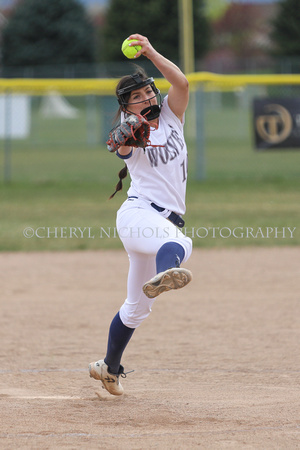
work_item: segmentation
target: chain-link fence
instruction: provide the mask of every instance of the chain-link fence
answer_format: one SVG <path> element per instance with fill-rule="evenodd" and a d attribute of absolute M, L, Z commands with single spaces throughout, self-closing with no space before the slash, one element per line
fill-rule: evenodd
<path fill-rule="evenodd" d="M 0 180 L 8 182 L 40 182 L 72 180 L 77 181 L 107 181 L 122 163 L 106 150 L 105 143 L 109 131 L 113 125 L 113 121 L 118 105 L 113 92 L 117 79 L 95 80 L 77 80 L 77 88 L 66 89 L 67 84 L 73 80 L 64 80 L 63 88 L 59 80 L 45 80 L 42 88 L 38 87 L 40 80 L 31 80 L 31 87 L 24 88 L 26 80 L 11 80 L 13 87 L 8 85 L 8 80 L 0 80 Z M 185 121 L 185 134 L 189 149 L 189 174 L 191 179 L 209 179 L 240 178 L 255 179 L 264 177 L 275 178 L 300 177 L 300 143 L 289 147 L 270 145 L 264 146 L 264 151 L 256 148 L 256 134 L 254 114 L 254 99 L 297 99 L 300 91 L 299 76 L 256 76 L 252 77 L 228 76 L 201 73 L 190 75 L 191 97 Z M 280 133 L 285 124 L 278 110 L 269 113 L 276 116 L 277 132 L 266 119 L 264 126 L 266 133 Z M 295 133 L 298 134 L 299 118 L 295 110 L 291 115 Z M 157 83 L 165 95 L 167 85 L 158 79 Z"/>

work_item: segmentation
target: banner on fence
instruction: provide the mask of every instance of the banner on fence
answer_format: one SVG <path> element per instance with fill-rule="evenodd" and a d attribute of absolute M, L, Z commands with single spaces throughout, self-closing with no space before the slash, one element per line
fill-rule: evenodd
<path fill-rule="evenodd" d="M 5 94 L 0 96 L 0 139 L 24 139 L 28 137 L 30 132 L 30 124 L 31 120 L 30 107 L 30 97 L 26 95 L 17 95 Z"/>
<path fill-rule="evenodd" d="M 253 100 L 253 113 L 255 144 L 255 148 L 259 150 L 265 150 L 279 148 L 300 148 L 300 98 L 257 98 Z"/>

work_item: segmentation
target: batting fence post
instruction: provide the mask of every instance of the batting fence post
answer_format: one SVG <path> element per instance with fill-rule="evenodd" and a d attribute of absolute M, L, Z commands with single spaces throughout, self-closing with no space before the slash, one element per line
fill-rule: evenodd
<path fill-rule="evenodd" d="M 7 90 L 4 95 L 4 182 L 8 184 L 11 180 L 11 122 L 12 118 L 11 101 L 11 93 Z"/>
<path fill-rule="evenodd" d="M 96 114 L 96 96 L 92 94 L 87 94 L 86 97 L 86 105 L 87 111 L 86 115 L 87 137 L 87 144 L 89 145 L 93 145 L 97 144 L 97 139 L 96 132 L 97 126 L 95 122 Z"/>
<path fill-rule="evenodd" d="M 196 180 L 204 180 L 206 177 L 206 171 L 205 148 L 205 140 L 204 111 L 205 106 L 204 102 L 205 100 L 202 85 L 198 85 L 196 91 L 195 89 L 196 105 L 195 111 L 196 117 L 196 144 L 195 142 L 196 150 Z"/>

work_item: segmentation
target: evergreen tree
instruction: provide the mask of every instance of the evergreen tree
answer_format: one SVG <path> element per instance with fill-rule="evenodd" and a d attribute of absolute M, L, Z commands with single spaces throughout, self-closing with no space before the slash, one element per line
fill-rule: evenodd
<path fill-rule="evenodd" d="M 272 24 L 273 28 L 271 34 L 271 38 L 275 46 L 273 54 L 280 56 L 299 57 L 300 53 L 300 0 L 281 0 L 278 4 L 278 12 Z"/>
<path fill-rule="evenodd" d="M 161 53 L 173 61 L 178 62 L 180 49 L 179 38 L 178 0 L 149 0 L 145 1 L 135 0 L 111 0 L 107 11 L 106 22 L 103 33 L 103 39 L 101 61 L 123 61 L 124 57 L 121 52 L 120 48 L 123 40 L 133 33 L 138 33 L 146 36 L 154 47 Z M 195 47 L 195 58 L 201 58 L 208 50 L 210 34 L 210 29 L 208 21 L 204 14 L 204 0 L 193 0 L 194 27 Z"/>
<path fill-rule="evenodd" d="M 87 17 L 83 6 L 75 0 L 25 0 L 20 3 L 3 31 L 2 52 L 2 58 L 3 66 L 27 66 L 90 63 L 94 62 L 95 58 L 94 38 L 92 26 Z"/>

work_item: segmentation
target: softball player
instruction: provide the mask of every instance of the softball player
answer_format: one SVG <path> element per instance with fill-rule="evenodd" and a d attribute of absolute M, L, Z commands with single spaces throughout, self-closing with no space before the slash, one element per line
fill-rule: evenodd
<path fill-rule="evenodd" d="M 117 230 L 129 257 L 129 270 L 127 288 L 127 298 L 112 321 L 109 330 L 107 350 L 105 358 L 89 365 L 90 376 L 101 381 L 103 385 L 111 394 L 120 395 L 124 392 L 119 378 L 127 376 L 121 363 L 121 357 L 134 331 L 149 315 L 156 296 L 168 290 L 182 288 L 191 281 L 192 275 L 190 271 L 179 266 L 190 258 L 192 250 L 192 241 L 181 232 L 184 222 L 181 216 L 186 212 L 185 201 L 187 174 L 187 149 L 183 134 L 184 114 L 188 104 L 189 92 L 187 79 L 177 66 L 156 51 L 145 36 L 134 34 L 127 38 L 136 40 L 135 45 L 140 45 L 141 49 L 136 56 L 145 55 L 171 84 L 167 96 L 161 101 L 160 91 L 156 88 L 153 78 L 149 78 L 140 67 L 135 74 L 123 77 L 118 84 L 116 92 L 119 105 L 120 122 L 126 121 L 131 114 L 144 116 L 151 125 L 149 140 L 145 148 L 135 148 L 121 144 L 116 153 L 127 165 L 119 173 L 120 179 L 114 194 L 122 188 L 122 180 L 129 170 L 131 180 L 128 197 L 117 213 Z"/>

